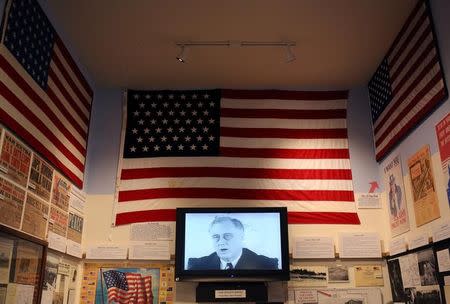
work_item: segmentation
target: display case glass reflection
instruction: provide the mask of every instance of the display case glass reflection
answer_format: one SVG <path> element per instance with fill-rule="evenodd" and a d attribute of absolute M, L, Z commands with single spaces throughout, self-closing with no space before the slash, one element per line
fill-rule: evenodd
<path fill-rule="evenodd" d="M 4 226 L 0 226 L 0 303 L 13 303 L 30 304 L 39 303 L 41 293 L 42 285 L 43 262 L 46 254 L 46 243 L 42 241 Z"/>

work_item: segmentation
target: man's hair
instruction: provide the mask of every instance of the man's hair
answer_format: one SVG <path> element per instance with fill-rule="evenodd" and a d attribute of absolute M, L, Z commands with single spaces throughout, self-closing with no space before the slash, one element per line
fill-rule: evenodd
<path fill-rule="evenodd" d="M 209 230 L 210 231 L 213 226 L 214 225 L 220 223 L 226 222 L 230 222 L 238 229 L 244 231 L 244 227 L 240 220 L 227 216 L 216 216 L 212 222 L 210 223 Z"/>

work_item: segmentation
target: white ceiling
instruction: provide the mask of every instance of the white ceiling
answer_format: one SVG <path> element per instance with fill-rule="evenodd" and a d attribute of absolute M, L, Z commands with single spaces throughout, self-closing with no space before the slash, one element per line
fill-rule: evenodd
<path fill-rule="evenodd" d="M 111 87 L 146 89 L 227 88 L 256 89 L 279 89 L 348 88 L 367 83 L 382 58 L 414 5 L 416 0 L 259 0 L 229 0 L 225 1 L 203 0 L 194 1 L 158 0 L 47 0 L 49 12 L 55 19 L 58 29 L 86 68 L 97 85 Z M 214 41 L 221 40 L 244 41 L 275 41 L 286 40 L 295 41 L 297 45 L 293 48 L 297 61 L 285 63 L 286 54 L 285 49 L 278 47 L 196 47 L 188 50 L 187 64 L 176 62 L 175 58 L 179 51 L 174 42 L 189 41 Z"/>

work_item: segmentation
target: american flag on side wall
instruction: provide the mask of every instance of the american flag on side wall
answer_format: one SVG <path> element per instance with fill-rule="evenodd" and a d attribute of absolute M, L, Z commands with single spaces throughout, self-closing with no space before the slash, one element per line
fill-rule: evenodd
<path fill-rule="evenodd" d="M 84 175 L 87 138 L 93 92 L 60 39 L 36 0 L 13 0 L 6 3 L 5 24 L 1 37 L 0 52 L 0 123 L 6 126 L 69 178 L 77 187 L 82 188 Z"/>
<path fill-rule="evenodd" d="M 412 11 L 368 85 L 372 116 L 376 158 L 380 162 L 390 151 L 434 110 L 439 103 L 446 99 L 448 95 L 440 60 L 429 5 L 427 1 L 420 0 Z"/>
<path fill-rule="evenodd" d="M 208 207 L 288 206 L 289 223 L 307 223 L 360 224 L 355 208 L 350 165 L 346 123 L 347 91 L 319 92 L 210 90 L 212 91 L 128 91 L 123 137 L 123 154 L 119 166 L 115 212 L 115 225 L 147 221 L 175 221 L 175 207 Z"/>
<path fill-rule="evenodd" d="M 110 270 L 103 272 L 103 276 L 107 290 L 108 303 L 127 304 L 135 303 L 144 304 L 153 304 L 152 283 L 152 276 L 143 276 L 139 273 L 122 272 L 115 270 Z"/>

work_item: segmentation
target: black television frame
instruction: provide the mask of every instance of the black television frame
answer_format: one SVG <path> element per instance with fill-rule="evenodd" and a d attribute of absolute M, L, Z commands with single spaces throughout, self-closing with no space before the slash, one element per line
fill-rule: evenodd
<path fill-rule="evenodd" d="M 222 282 L 233 281 L 237 282 L 244 281 L 289 281 L 289 249 L 287 207 L 229 207 L 225 208 L 203 207 L 201 208 L 176 208 L 176 231 L 175 264 L 175 281 L 217 282 Z M 185 221 L 187 213 L 278 213 L 280 217 L 281 265 L 281 269 L 277 270 L 256 270 L 236 269 L 224 271 L 225 270 L 184 270 L 185 254 Z"/>

